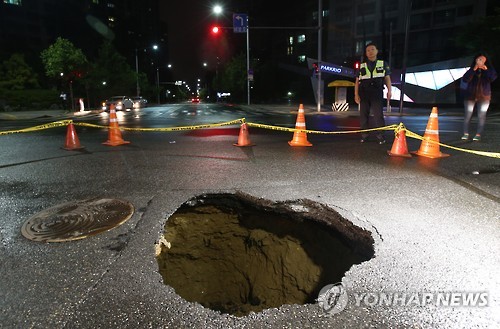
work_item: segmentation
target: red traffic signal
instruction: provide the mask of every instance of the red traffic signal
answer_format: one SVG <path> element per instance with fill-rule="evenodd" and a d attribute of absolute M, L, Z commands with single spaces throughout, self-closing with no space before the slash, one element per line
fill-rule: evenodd
<path fill-rule="evenodd" d="M 219 34 L 220 30 L 221 29 L 217 26 L 213 26 L 211 29 L 211 33 L 215 35 Z"/>
<path fill-rule="evenodd" d="M 312 64 L 313 69 L 314 73 L 319 73 L 319 71 L 318 62 L 317 64 L 316 62 Z"/>

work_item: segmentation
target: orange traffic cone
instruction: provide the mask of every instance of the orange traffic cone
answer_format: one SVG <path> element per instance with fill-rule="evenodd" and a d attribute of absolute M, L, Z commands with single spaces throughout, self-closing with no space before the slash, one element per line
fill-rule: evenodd
<path fill-rule="evenodd" d="M 109 130 L 108 128 L 108 139 L 107 141 L 102 143 L 102 144 L 112 146 L 117 146 L 125 144 L 129 144 L 131 142 L 123 140 L 121 134 L 118 123 L 115 109 L 114 105 L 110 105 Z"/>
<path fill-rule="evenodd" d="M 395 138 L 394 142 L 390 151 L 386 152 L 391 156 L 411 157 L 411 155 L 408 151 L 408 149 L 406 139 L 406 130 L 403 125 L 395 134 Z"/>
<path fill-rule="evenodd" d="M 248 126 L 246 123 L 242 123 L 240 127 L 240 130 L 237 143 L 232 145 L 242 147 L 248 146 L 252 146 L 255 144 L 252 144 L 249 137 Z"/>
<path fill-rule="evenodd" d="M 73 123 L 70 123 L 67 128 L 67 131 L 65 144 L 63 148 L 67 150 L 78 150 L 83 148 L 80 144 L 80 142 L 76 133 Z"/>
<path fill-rule="evenodd" d="M 312 146 L 312 145 L 307 139 L 307 134 L 304 132 L 295 131 L 293 137 L 292 141 L 288 142 L 290 146 Z M 303 104 L 300 104 L 295 128 L 296 129 L 306 130 L 306 126 L 305 119 Z"/>
<path fill-rule="evenodd" d="M 425 132 L 424 137 L 419 150 L 411 153 L 430 158 L 437 158 L 446 157 L 450 154 L 441 153 L 439 143 L 438 112 L 437 107 L 433 107 L 429 119 Z"/>

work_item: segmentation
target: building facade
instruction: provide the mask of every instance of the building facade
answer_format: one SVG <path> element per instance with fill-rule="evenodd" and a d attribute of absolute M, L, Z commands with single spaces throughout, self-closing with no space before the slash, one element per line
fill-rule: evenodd
<path fill-rule="evenodd" d="M 407 66 L 412 66 L 448 60 L 457 57 L 457 54 L 463 54 L 463 50 L 456 45 L 454 38 L 461 27 L 466 24 L 486 15 L 487 11 L 487 0 L 415 0 L 411 1 L 401 0 L 355 0 L 349 3 L 340 2 L 331 0 L 330 5 L 330 11 L 331 17 L 328 29 L 328 50 L 327 57 L 333 60 L 340 60 L 351 57 L 359 57 L 363 55 L 364 45 L 370 42 L 376 42 L 384 58 L 389 61 L 393 67 L 402 67 L 407 22 L 409 22 Z"/>

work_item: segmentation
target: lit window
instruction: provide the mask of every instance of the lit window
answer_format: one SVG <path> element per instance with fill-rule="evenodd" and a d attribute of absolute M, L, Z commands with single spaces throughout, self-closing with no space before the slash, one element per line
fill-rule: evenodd
<path fill-rule="evenodd" d="M 293 53 L 294 48 L 290 46 L 291 47 L 287 47 L 287 55 L 292 55 Z"/>
<path fill-rule="evenodd" d="M 430 89 L 437 90 L 434 78 L 432 72 L 433 71 L 426 71 L 422 72 L 418 72 L 414 73 L 415 75 L 415 79 L 418 86 L 424 87 Z"/>
<path fill-rule="evenodd" d="M 448 69 L 422 72 L 408 73 L 405 76 L 405 82 L 425 88 L 433 90 L 438 90 L 461 78 L 468 68 L 455 68 L 453 69 Z"/>
<path fill-rule="evenodd" d="M 289 45 L 293 45 L 293 38 L 294 37 L 290 36 L 288 42 Z"/>
<path fill-rule="evenodd" d="M 22 5 L 21 0 L 4 0 L 2 1 L 6 4 L 18 5 Z"/>
<path fill-rule="evenodd" d="M 305 42 L 306 37 L 304 36 L 306 35 L 301 35 L 297 36 L 297 42 L 300 43 Z"/>
<path fill-rule="evenodd" d="M 433 71 L 433 75 L 435 83 L 436 89 L 437 90 L 438 90 L 451 83 L 455 81 L 450 71 L 451 70 L 436 70 L 438 71 Z"/>
<path fill-rule="evenodd" d="M 108 3 L 107 5 L 109 8 L 113 8 L 116 6 L 112 3 Z"/>
<path fill-rule="evenodd" d="M 306 61 L 306 57 L 305 55 L 302 55 L 298 56 L 298 62 L 301 63 L 305 62 Z"/>
<path fill-rule="evenodd" d="M 461 78 L 470 67 L 466 67 L 464 68 L 460 68 L 450 69 L 450 72 L 454 79 L 455 80 L 457 80 Z"/>
<path fill-rule="evenodd" d="M 391 99 L 394 100 L 400 100 L 401 94 L 401 90 L 398 88 L 394 86 L 392 86 L 391 89 Z M 404 95 L 404 101 L 407 102 L 414 102 L 414 100 L 409 97 L 405 94 Z M 384 84 L 383 96 L 386 100 L 387 98 L 387 88 Z"/>

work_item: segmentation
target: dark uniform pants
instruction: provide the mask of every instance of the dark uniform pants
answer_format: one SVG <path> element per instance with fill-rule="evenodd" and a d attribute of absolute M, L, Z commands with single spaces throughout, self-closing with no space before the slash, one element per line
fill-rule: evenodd
<path fill-rule="evenodd" d="M 383 114 L 383 90 L 377 88 L 371 87 L 373 88 L 365 88 L 362 90 L 360 90 L 360 129 L 370 129 L 369 122 L 370 114 L 374 115 L 373 116 L 373 128 L 381 127 L 385 126 L 385 122 Z M 383 139 L 383 135 L 382 131 L 376 131 L 376 135 L 378 139 Z M 369 133 L 362 133 L 362 137 L 364 138 L 368 137 Z"/>

